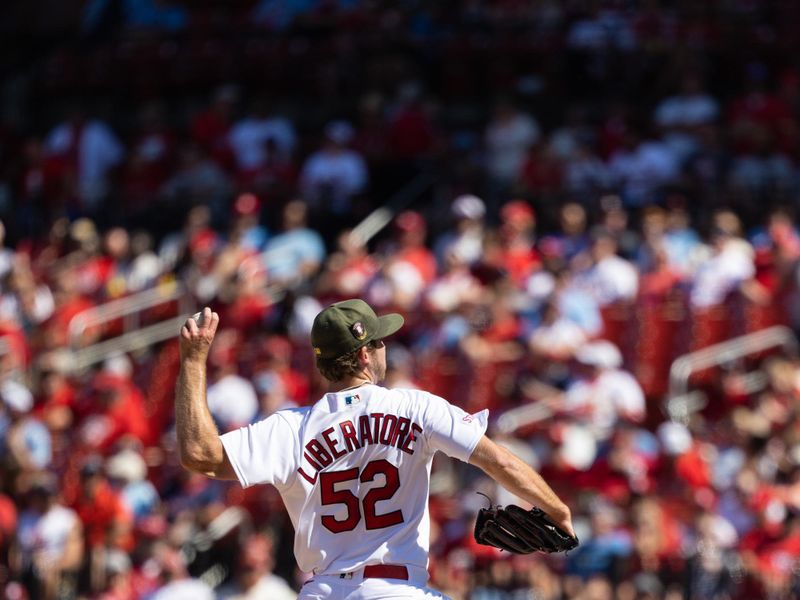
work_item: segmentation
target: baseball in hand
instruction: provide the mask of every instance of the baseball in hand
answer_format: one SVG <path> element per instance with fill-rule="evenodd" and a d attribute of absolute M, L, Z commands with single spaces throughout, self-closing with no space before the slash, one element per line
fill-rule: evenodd
<path fill-rule="evenodd" d="M 196 322 L 198 326 L 198 327 L 202 327 L 203 325 L 204 320 L 203 311 L 202 311 L 195 313 L 192 317 Z"/>

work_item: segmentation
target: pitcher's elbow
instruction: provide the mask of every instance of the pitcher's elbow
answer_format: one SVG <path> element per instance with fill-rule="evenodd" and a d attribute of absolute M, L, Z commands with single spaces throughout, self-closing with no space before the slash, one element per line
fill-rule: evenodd
<path fill-rule="evenodd" d="M 195 446 L 181 448 L 179 452 L 179 458 L 181 466 L 188 471 L 201 473 L 206 471 L 206 465 L 208 461 L 205 453 L 202 448 Z"/>
<path fill-rule="evenodd" d="M 195 472 L 197 471 L 197 463 L 195 459 L 188 455 L 181 453 L 180 458 L 180 465 L 188 471 Z"/>

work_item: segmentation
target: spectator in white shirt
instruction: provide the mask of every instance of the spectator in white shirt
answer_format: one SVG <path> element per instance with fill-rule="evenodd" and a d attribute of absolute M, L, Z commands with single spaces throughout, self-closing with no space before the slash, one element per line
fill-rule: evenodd
<path fill-rule="evenodd" d="M 81 565 L 84 547 L 81 522 L 76 512 L 59 504 L 57 496 L 58 484 L 56 477 L 46 472 L 35 478 L 29 491 L 25 510 L 21 512 L 18 520 L 16 541 L 10 557 L 12 572 L 28 585 L 33 598 L 50 599 L 61 593 L 65 597 L 74 597 L 77 572 Z"/>
<path fill-rule="evenodd" d="M 23 470 L 40 470 L 46 468 L 52 462 L 52 447 L 53 443 L 50 431 L 44 423 L 31 414 L 34 402 L 32 393 L 26 386 L 5 375 L 0 385 L 0 459 L 9 460 Z M 3 368 L 9 368 L 7 363 Z"/>
<path fill-rule="evenodd" d="M 238 169 L 243 172 L 250 173 L 260 169 L 267 157 L 267 140 L 271 138 L 274 142 L 274 147 L 282 160 L 289 161 L 296 145 L 296 135 L 293 125 L 289 119 L 272 113 L 269 105 L 263 98 L 255 102 L 248 116 L 234 124 L 228 135 L 228 142 L 234 154 Z"/>
<path fill-rule="evenodd" d="M 589 199 L 595 197 L 598 191 L 606 187 L 610 181 L 610 175 L 608 167 L 593 151 L 589 144 L 578 143 L 571 157 L 564 165 L 564 179 L 566 188 L 574 198 Z"/>
<path fill-rule="evenodd" d="M 160 543 L 154 550 L 156 562 L 160 570 L 159 578 L 163 585 L 151 595 L 146 600 L 214 600 L 215 595 L 211 587 L 199 579 L 192 578 L 187 571 L 186 560 L 180 552 L 164 543 Z"/>
<path fill-rule="evenodd" d="M 539 379 L 551 385 L 559 385 L 566 381 L 569 372 L 567 366 L 576 351 L 588 342 L 588 336 L 580 324 L 569 318 L 561 309 L 558 294 L 554 292 L 544 303 L 541 310 L 542 321 L 533 331 L 528 340 L 528 348 Z"/>
<path fill-rule="evenodd" d="M 718 305 L 725 301 L 728 295 L 754 276 L 755 272 L 753 247 L 739 235 L 741 230 L 739 218 L 733 213 L 727 210 L 718 212 L 714 217 L 711 235 L 711 255 L 699 265 L 696 271 L 690 295 L 690 301 L 693 308 L 702 309 Z"/>
<path fill-rule="evenodd" d="M 539 141 L 541 134 L 539 126 L 534 118 L 517 108 L 509 98 L 501 98 L 495 105 L 492 118 L 485 131 L 485 143 L 487 154 L 486 160 L 489 174 L 496 185 L 503 187 L 512 185 L 518 179 L 529 149 Z"/>
<path fill-rule="evenodd" d="M 306 283 L 319 269 L 326 255 L 324 242 L 317 231 L 307 226 L 308 207 L 304 201 L 295 199 L 291 201 L 284 207 L 282 224 L 283 231 L 269 239 L 261 256 L 268 273 L 270 282 L 283 287 L 295 288 Z"/>
<path fill-rule="evenodd" d="M 352 198 L 363 191 L 367 187 L 368 177 L 366 163 L 361 155 L 348 147 L 354 135 L 354 131 L 351 125 L 344 121 L 333 121 L 326 126 L 324 141 L 320 149 L 309 157 L 303 166 L 300 178 L 301 188 L 306 199 L 313 208 L 319 210 L 322 214 L 345 215 L 350 212 Z"/>
<path fill-rule="evenodd" d="M 695 73 L 688 73 L 683 79 L 680 92 L 662 101 L 658 106 L 655 113 L 655 121 L 658 127 L 662 130 L 664 142 L 672 149 L 679 161 L 683 162 L 696 153 L 700 144 L 697 135 L 701 126 L 712 124 L 717 118 L 719 114 L 719 105 L 715 99 L 704 91 L 702 81 L 699 75 Z"/>
<path fill-rule="evenodd" d="M 640 385 L 630 373 L 622 369 L 622 357 L 618 348 L 612 343 L 606 340 L 599 340 L 582 346 L 575 353 L 576 367 L 576 378 L 565 392 L 560 409 L 572 415 L 575 420 L 587 426 L 597 440 L 609 439 L 619 419 L 639 424 L 644 420 L 646 412 L 645 397 Z"/>
<path fill-rule="evenodd" d="M 635 298 L 638 290 L 638 273 L 635 267 L 628 261 L 617 255 L 617 242 L 611 233 L 600 227 L 593 232 L 594 241 L 591 250 L 592 265 L 576 277 L 576 283 L 584 288 L 597 302 L 601 308 L 622 301 L 630 301 Z"/>
<path fill-rule="evenodd" d="M 609 162 L 610 177 L 621 187 L 624 202 L 629 206 L 640 206 L 650 203 L 654 200 L 653 195 L 661 186 L 672 182 L 679 174 L 679 156 L 672 147 L 661 140 L 653 137 L 643 138 L 639 132 L 631 128 L 626 135 L 625 146 L 612 155 Z"/>
<path fill-rule="evenodd" d="M 446 250 L 441 275 L 424 290 L 424 299 L 430 310 L 436 312 L 449 313 L 455 311 L 462 305 L 476 301 L 480 297 L 482 288 L 480 281 L 472 273 L 468 264 L 457 251 L 455 247 L 451 246 Z"/>
<path fill-rule="evenodd" d="M 251 423 L 259 408 L 258 396 L 251 382 L 239 375 L 235 354 L 238 343 L 238 337 L 235 330 L 223 330 L 218 333 L 217 342 L 209 358 L 212 367 L 211 376 L 212 382 L 208 385 L 207 394 L 208 407 L 221 431 L 228 431 Z"/>
<path fill-rule="evenodd" d="M 483 256 L 483 243 L 485 235 L 484 218 L 486 211 L 485 203 L 475 195 L 465 194 L 456 198 L 451 205 L 451 213 L 455 222 L 453 227 L 439 236 L 434 245 L 434 251 L 440 268 L 444 268 L 447 257 L 450 253 L 454 253 L 457 259 L 470 266 L 475 263 Z"/>
<path fill-rule="evenodd" d="M 689 72 L 683 77 L 680 92 L 675 95 L 666 98 L 656 107 L 655 120 L 660 127 L 671 129 L 692 127 L 713 122 L 719 114 L 719 104 L 713 97 L 704 90 L 701 77 L 697 73 Z"/>
<path fill-rule="evenodd" d="M 125 154 L 124 148 L 111 129 L 104 123 L 98 120 L 88 119 L 81 110 L 75 109 L 67 121 L 59 125 L 50 132 L 45 141 L 45 153 L 52 157 L 57 157 L 63 162 L 66 173 L 74 176 L 75 191 L 85 210 L 92 212 L 100 209 L 108 190 L 108 177 L 111 170 L 122 162 Z"/>
<path fill-rule="evenodd" d="M 576 351 L 587 342 L 587 335 L 580 325 L 563 314 L 560 309 L 557 296 L 553 295 L 546 300 L 542 308 L 542 323 L 536 327 L 528 340 L 528 345 L 532 354 L 548 361 L 565 361 L 571 359 Z"/>
<path fill-rule="evenodd" d="M 297 593 L 291 589 L 285 580 L 272 573 L 274 558 L 273 544 L 264 534 L 253 534 L 243 545 L 235 572 L 233 581 L 225 585 L 217 591 L 217 598 L 221 600 L 293 600 L 297 598 Z"/>
<path fill-rule="evenodd" d="M 569 48 L 579 50 L 596 53 L 604 52 L 613 49 L 625 51 L 634 51 L 638 46 L 635 31 L 628 15 L 624 12 L 611 7 L 607 7 L 603 4 L 597 4 L 582 18 L 577 19 L 572 23 L 566 36 L 566 42 Z"/>

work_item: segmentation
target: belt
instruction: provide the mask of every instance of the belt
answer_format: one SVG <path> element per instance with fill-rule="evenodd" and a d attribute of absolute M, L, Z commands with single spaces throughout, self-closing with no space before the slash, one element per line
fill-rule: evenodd
<path fill-rule="evenodd" d="M 368 565 L 363 568 L 363 579 L 372 578 L 409 580 L 409 573 L 407 567 L 402 565 L 380 564 L 375 565 Z M 339 579 L 350 579 L 355 573 L 343 573 L 339 575 Z"/>

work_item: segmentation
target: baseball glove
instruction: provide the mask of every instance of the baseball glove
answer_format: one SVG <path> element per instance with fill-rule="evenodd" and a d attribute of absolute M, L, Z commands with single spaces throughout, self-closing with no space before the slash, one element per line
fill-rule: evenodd
<path fill-rule="evenodd" d="M 550 553 L 568 551 L 578 546 L 579 540 L 564 531 L 538 507 L 527 511 L 513 504 L 505 507 L 496 507 L 479 510 L 474 532 L 474 537 L 479 544 L 493 546 L 517 554 L 527 554 L 538 551 Z"/>

